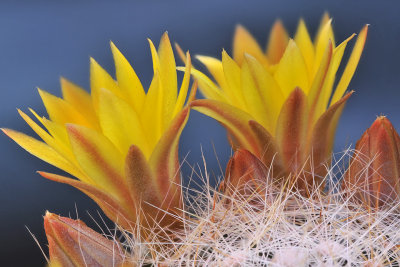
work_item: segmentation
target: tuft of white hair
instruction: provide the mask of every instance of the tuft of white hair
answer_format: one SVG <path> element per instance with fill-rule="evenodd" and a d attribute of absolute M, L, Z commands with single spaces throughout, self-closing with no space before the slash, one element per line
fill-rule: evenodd
<path fill-rule="evenodd" d="M 147 242 L 139 242 L 135 233 L 126 233 L 124 239 L 133 263 L 152 266 L 317 266 L 400 266 L 400 223 L 399 202 L 375 210 L 360 203 L 355 195 L 360 188 L 349 188 L 345 192 L 340 190 L 338 180 L 344 176 L 344 172 L 340 165 L 351 157 L 353 151 L 347 150 L 339 156 L 324 178 L 325 182 L 331 185 L 328 192 L 316 187 L 307 198 L 295 190 L 288 190 L 266 184 L 268 177 L 258 184 L 266 186 L 265 195 L 256 194 L 249 196 L 234 194 L 227 196 L 210 186 L 206 168 L 205 172 L 201 172 L 196 176 L 203 177 L 203 187 L 197 190 L 182 186 L 185 198 L 184 216 L 176 219 L 183 220 L 184 230 L 176 232 L 170 240 L 158 240 L 156 235 Z"/>

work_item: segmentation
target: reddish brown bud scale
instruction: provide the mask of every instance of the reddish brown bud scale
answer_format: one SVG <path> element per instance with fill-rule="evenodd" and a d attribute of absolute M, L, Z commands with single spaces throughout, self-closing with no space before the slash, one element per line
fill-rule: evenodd
<path fill-rule="evenodd" d="M 376 119 L 369 129 L 365 132 L 355 146 L 356 151 L 348 170 L 342 183 L 343 190 L 356 191 L 355 198 L 372 207 L 381 207 L 391 203 L 399 199 L 400 193 L 400 186 L 399 182 L 400 174 L 400 156 L 399 152 L 400 144 L 400 137 L 389 120 L 383 116 Z"/>
<path fill-rule="evenodd" d="M 243 196 L 252 196 L 255 192 L 260 193 L 267 187 L 270 182 L 270 175 L 269 170 L 258 158 L 248 151 L 243 149 L 238 149 L 228 163 L 226 171 L 225 178 L 223 185 L 223 189 L 226 194 L 229 195 L 239 194 Z"/>
<path fill-rule="evenodd" d="M 119 249 L 118 244 L 106 238 L 88 227 L 81 221 L 63 217 L 47 212 L 44 218 L 44 225 L 49 244 L 50 262 L 50 266 L 119 266 L 123 263 L 124 259 Z"/>

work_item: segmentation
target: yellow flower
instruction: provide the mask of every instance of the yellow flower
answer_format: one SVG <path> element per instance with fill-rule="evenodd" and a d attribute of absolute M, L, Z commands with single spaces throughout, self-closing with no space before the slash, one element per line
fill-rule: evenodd
<path fill-rule="evenodd" d="M 22 133 L 7 129 L 2 130 L 11 138 L 30 153 L 78 178 L 78 180 L 54 174 L 40 172 L 41 175 L 49 179 L 74 186 L 92 198 L 113 221 L 128 229 L 137 223 L 139 213 L 141 220 L 146 220 L 142 224 L 149 227 L 155 224 L 170 224 L 173 217 L 159 211 L 157 207 L 172 213 L 179 212 L 181 206 L 180 177 L 178 155 L 178 145 L 180 136 L 189 114 L 188 108 L 184 106 L 189 87 L 191 62 L 187 52 L 186 72 L 178 95 L 176 68 L 173 51 L 167 34 L 163 34 L 158 51 L 149 39 L 153 62 L 154 76 L 146 94 L 140 81 L 129 63 L 112 42 L 111 46 L 116 68 L 116 81 L 96 61 L 91 58 L 90 76 L 91 94 L 65 79 L 61 79 L 61 83 L 63 98 L 59 98 L 41 90 L 39 92 L 50 118 L 41 117 L 31 110 L 36 119 L 43 125 L 44 129 L 22 111 L 18 111 L 22 117 L 44 142 L 35 139 Z M 195 89 L 189 99 L 193 99 Z"/>
<path fill-rule="evenodd" d="M 343 97 L 358 64 L 365 43 L 368 27 L 364 27 L 359 34 L 346 66 L 335 89 L 333 90 L 336 75 L 348 42 L 353 38 L 354 34 L 336 46 L 330 17 L 326 14 L 323 18 L 314 42 L 311 39 L 303 20 L 300 20 L 294 39 L 290 38 L 279 20 L 273 26 L 266 52 L 263 51 L 251 35 L 241 26 L 237 27 L 233 45 L 233 59 L 223 50 L 221 60 L 205 56 L 197 57 L 206 67 L 212 76 L 213 80 L 197 70 L 192 69 L 192 75 L 198 80 L 199 88 L 208 100 L 196 100 L 190 105 L 195 109 L 221 122 L 227 129 L 231 140 L 234 146 L 247 149 L 262 159 L 267 166 L 273 162 L 277 174 L 295 174 L 303 169 L 307 171 L 306 163 L 312 154 L 313 165 L 308 170 L 324 176 L 325 168 L 323 164 L 329 163 L 337 123 L 345 104 L 352 92 Z"/>

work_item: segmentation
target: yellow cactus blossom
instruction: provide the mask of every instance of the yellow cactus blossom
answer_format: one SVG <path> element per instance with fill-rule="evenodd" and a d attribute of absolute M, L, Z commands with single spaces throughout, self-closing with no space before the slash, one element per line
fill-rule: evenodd
<path fill-rule="evenodd" d="M 172 217 L 160 212 L 157 207 L 173 213 L 181 209 L 180 177 L 178 155 L 178 145 L 180 136 L 189 114 L 189 109 L 184 106 L 189 89 L 191 61 L 187 52 L 186 70 L 178 95 L 176 67 L 173 51 L 167 34 L 162 35 L 158 51 L 149 39 L 153 63 L 154 75 L 150 86 L 146 93 L 134 70 L 115 45 L 110 43 L 116 67 L 116 81 L 94 59 L 90 60 L 90 72 L 91 94 L 65 79 L 61 79 L 62 99 L 39 89 L 39 93 L 46 108 L 49 118 L 41 117 L 35 111 L 29 110 L 44 127 L 40 126 L 30 116 L 19 110 L 21 116 L 43 141 L 43 142 L 19 132 L 8 129 L 2 129 L 5 133 L 26 150 L 35 156 L 63 170 L 79 180 L 54 174 L 39 172 L 48 179 L 74 186 L 92 198 L 113 221 L 130 230 L 138 222 L 139 214 L 144 213 L 140 220 L 146 220 L 142 225 L 150 227 L 155 224 L 171 224 Z"/>
<path fill-rule="evenodd" d="M 360 32 L 344 70 L 335 88 L 335 78 L 347 45 L 355 33 L 341 43 L 336 45 L 330 18 L 326 13 L 313 42 L 303 20 L 300 20 L 294 39 L 290 38 L 279 20 L 272 28 L 267 48 L 265 52 L 243 26 L 237 26 L 233 44 L 233 59 L 224 49 L 221 60 L 206 56 L 198 56 L 199 60 L 205 65 L 213 79 L 208 78 L 204 73 L 192 68 L 192 74 L 198 81 L 200 90 L 207 99 L 197 100 L 190 105 L 195 109 L 221 122 L 227 129 L 231 140 L 234 146 L 246 149 L 261 158 L 268 166 L 272 161 L 275 167 L 286 175 L 297 173 L 305 168 L 305 164 L 312 154 L 312 171 L 323 176 L 325 168 L 322 164 L 329 164 L 337 123 L 346 102 L 351 93 L 344 95 L 356 69 L 364 47 L 368 29 L 367 24 Z"/>

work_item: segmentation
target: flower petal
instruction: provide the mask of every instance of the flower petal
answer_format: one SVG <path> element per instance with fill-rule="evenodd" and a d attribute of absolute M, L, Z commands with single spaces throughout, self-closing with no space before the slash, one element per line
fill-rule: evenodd
<path fill-rule="evenodd" d="M 313 76 L 315 76 L 321 63 L 323 56 L 329 41 L 332 43 L 332 47 L 335 48 L 335 41 L 332 26 L 332 21 L 333 20 L 328 17 L 324 16 L 324 17 L 321 22 L 321 26 L 317 35 L 315 42 L 315 59 L 314 63 Z M 328 20 L 326 19 L 329 18 Z"/>
<path fill-rule="evenodd" d="M 191 72 L 191 73 L 194 78 L 198 80 L 198 83 L 200 90 L 205 97 L 209 99 L 212 99 L 220 101 L 227 101 L 227 99 L 224 92 L 222 92 L 216 84 L 209 79 L 206 75 L 199 71 L 193 68 L 192 67 Z M 186 69 L 179 67 L 177 69 L 183 71 Z"/>
<path fill-rule="evenodd" d="M 310 89 L 308 96 L 308 102 L 310 106 L 309 110 L 310 114 L 309 122 L 311 127 L 315 121 L 319 116 L 319 110 L 326 108 L 321 107 L 323 92 L 322 90 L 325 82 L 330 65 L 333 51 L 332 44 L 329 40 L 325 52 L 318 70 L 316 74 Z"/>
<path fill-rule="evenodd" d="M 38 89 L 39 93 L 46 108 L 48 114 L 51 120 L 56 122 L 60 124 L 70 123 L 74 123 L 86 126 L 86 127 L 95 128 L 95 126 L 90 123 L 83 115 L 79 113 L 77 109 L 70 104 L 64 100 L 42 90 Z"/>
<path fill-rule="evenodd" d="M 312 80 L 313 76 L 313 72 L 314 60 L 315 55 L 314 46 L 311 39 L 304 21 L 303 19 L 300 19 L 295 36 L 294 40 L 297 45 L 301 51 L 303 57 L 306 64 L 309 75 L 309 79 Z"/>
<path fill-rule="evenodd" d="M 110 219 L 123 227 L 127 230 L 131 230 L 133 225 L 136 223 L 136 218 L 135 203 L 131 201 L 131 197 L 124 199 L 121 201 L 117 199 L 110 194 L 107 189 L 101 189 L 95 185 L 91 185 L 80 181 L 63 176 L 55 174 L 44 172 L 37 172 L 42 176 L 47 179 L 57 182 L 70 185 L 76 188 L 81 191 L 87 195 L 99 205 L 99 206 Z"/>
<path fill-rule="evenodd" d="M 114 59 L 116 71 L 116 78 L 122 94 L 124 98 L 134 109 L 137 113 L 141 111 L 143 103 L 144 103 L 145 93 L 142 85 L 134 70 L 127 60 L 114 44 L 112 41 L 110 44 Z"/>
<path fill-rule="evenodd" d="M 266 166 L 271 168 L 271 173 L 275 179 L 282 175 L 285 171 L 283 167 L 282 161 L 276 141 L 272 135 L 261 125 L 256 121 L 250 119 L 249 125 L 258 143 L 260 150 L 260 154 L 258 156 Z"/>
<path fill-rule="evenodd" d="M 98 101 L 99 101 L 98 97 L 100 90 L 100 89 L 104 88 L 109 90 L 119 97 L 122 97 L 120 90 L 117 84 L 113 78 L 92 58 L 90 58 L 90 77 L 91 93 L 92 97 L 93 105 L 96 111 L 98 110 Z"/>
<path fill-rule="evenodd" d="M 241 89 L 241 72 L 240 68 L 232 58 L 227 54 L 225 50 L 223 50 L 222 55 L 222 61 L 223 69 L 227 86 L 226 88 L 220 88 L 225 91 L 225 95 L 230 99 L 231 104 L 242 109 L 246 109 L 245 104 L 243 100 L 244 95 Z"/>
<path fill-rule="evenodd" d="M 322 177 L 324 174 L 325 168 L 323 164 L 327 163 L 331 157 L 334 139 L 335 134 L 338 121 L 345 105 L 348 99 L 352 94 L 354 92 L 350 92 L 328 109 L 318 120 L 315 124 L 312 133 L 311 142 L 309 146 L 311 150 L 313 157 L 313 164 L 315 169 L 316 177 L 317 177 L 319 173 Z"/>
<path fill-rule="evenodd" d="M 294 41 L 290 40 L 284 53 L 278 65 L 274 76 L 281 89 L 286 98 L 296 87 L 300 87 L 307 94 L 310 88 L 308 77 L 307 68 L 300 50 Z"/>
<path fill-rule="evenodd" d="M 276 139 L 284 165 L 287 166 L 289 172 L 293 171 L 295 174 L 301 168 L 306 156 L 304 153 L 306 142 L 308 118 L 308 109 L 307 98 L 303 91 L 299 88 L 296 88 L 290 95 L 283 105 L 278 119 L 276 131 Z"/>
<path fill-rule="evenodd" d="M 161 136 L 162 132 L 162 96 L 162 91 L 160 77 L 157 71 L 153 77 L 153 78 L 147 93 L 144 105 L 140 115 L 141 122 L 147 137 L 149 148 L 152 150 Z"/>
<path fill-rule="evenodd" d="M 150 157 L 151 151 L 148 146 L 147 138 L 145 134 L 139 118 L 134 109 L 127 103 L 113 94 L 108 89 L 100 89 L 99 94 L 99 107 L 98 111 L 102 132 L 119 150 L 122 155 L 126 155 L 131 145 L 134 144 L 140 147 L 144 152 L 147 157 Z"/>
<path fill-rule="evenodd" d="M 267 53 L 266 51 L 267 57 L 268 59 L 271 64 L 278 64 L 281 59 L 283 55 L 288 44 L 289 38 L 287 33 L 283 25 L 283 23 L 279 20 L 277 20 L 274 24 L 271 30 L 267 47 Z"/>
<path fill-rule="evenodd" d="M 132 145 L 130 148 L 125 161 L 125 174 L 127 181 L 128 187 L 134 201 L 141 210 L 136 212 L 141 213 L 141 220 L 143 225 L 144 223 L 146 228 L 150 228 L 154 227 L 154 219 L 159 225 L 159 218 L 166 214 L 162 212 L 156 207 L 163 208 L 162 203 L 164 199 L 160 189 L 158 186 L 157 181 L 144 155 L 137 146 Z"/>
<path fill-rule="evenodd" d="M 265 66 L 268 66 L 269 64 L 264 53 L 258 43 L 254 38 L 242 25 L 238 25 L 236 28 L 233 41 L 233 58 L 240 66 L 243 62 L 245 53 L 252 55 L 254 57 Z"/>
<path fill-rule="evenodd" d="M 123 196 L 123 192 L 126 191 L 124 184 L 123 170 L 124 158 L 122 155 L 108 139 L 95 131 L 78 125 L 71 124 L 67 124 L 67 129 L 73 151 L 78 162 L 87 175 L 93 179 L 99 187 L 109 191 L 115 196 Z"/>
<path fill-rule="evenodd" d="M 19 132 L 9 129 L 1 129 L 7 136 L 14 140 L 17 144 L 30 153 L 38 158 L 67 172 L 74 176 L 80 178 L 85 179 L 85 175 L 82 174 L 79 170 L 52 148 L 47 144 L 29 136 Z"/>
<path fill-rule="evenodd" d="M 191 71 L 191 58 L 189 53 L 187 53 L 186 56 L 185 72 L 179 92 L 178 97 L 178 98 L 175 105 L 174 111 L 172 117 L 173 118 L 180 112 L 184 105 L 187 97 L 189 87 Z"/>
<path fill-rule="evenodd" d="M 245 92 L 243 95 L 245 102 L 246 109 L 245 110 L 249 112 L 254 118 L 267 128 L 270 129 L 272 124 L 269 120 L 269 117 L 267 111 L 267 106 L 264 101 L 261 91 L 257 86 L 253 78 L 252 72 L 249 67 L 246 59 L 241 66 L 241 83 L 242 91 Z"/>
<path fill-rule="evenodd" d="M 347 64 L 345 69 L 339 82 L 336 88 L 330 104 L 331 106 L 340 99 L 346 90 L 354 74 L 361 56 L 365 43 L 368 31 L 368 25 L 365 25 L 359 34 Z"/>
<path fill-rule="evenodd" d="M 190 106 L 194 109 L 220 122 L 224 126 L 239 145 L 240 147 L 248 150 L 257 155 L 261 154 L 257 146 L 256 141 L 252 132 L 248 124 L 249 121 L 254 119 L 247 113 L 235 107 L 225 103 L 218 101 L 206 99 L 200 99 L 192 102 Z"/>
<path fill-rule="evenodd" d="M 180 207 L 181 187 L 180 189 L 181 182 L 179 161 L 178 154 L 178 149 L 180 136 L 189 116 L 189 108 L 187 107 L 182 110 L 172 122 L 157 144 L 150 158 L 149 163 L 157 181 L 157 184 L 163 198 L 163 206 L 168 207 Z"/>
<path fill-rule="evenodd" d="M 162 121 L 163 125 L 163 129 L 166 129 L 171 121 L 177 97 L 177 84 L 176 65 L 174 56 L 172 48 L 167 32 L 165 32 L 162 37 L 159 45 L 158 52 L 160 65 L 159 72 L 160 75 L 163 93 L 162 94 L 162 113 L 163 117 Z"/>
<path fill-rule="evenodd" d="M 73 106 L 79 113 L 89 121 L 91 125 L 93 125 L 94 129 L 99 129 L 99 125 L 90 94 L 83 89 L 77 85 L 62 77 L 60 80 L 63 98 L 67 102 Z"/>
<path fill-rule="evenodd" d="M 225 76 L 223 66 L 221 61 L 215 58 L 206 56 L 196 56 L 196 57 L 201 63 L 205 65 L 207 69 L 213 77 L 214 79 L 218 84 L 220 88 L 227 88 Z"/>
<path fill-rule="evenodd" d="M 246 55 L 246 61 L 252 74 L 253 79 L 265 105 L 266 113 L 261 115 L 269 118 L 270 125 L 264 125 L 269 132 L 274 133 L 276 123 L 279 113 L 284 101 L 284 97 L 282 92 L 278 85 L 270 73 L 266 71 L 258 61 L 253 57 L 249 55 Z"/>

